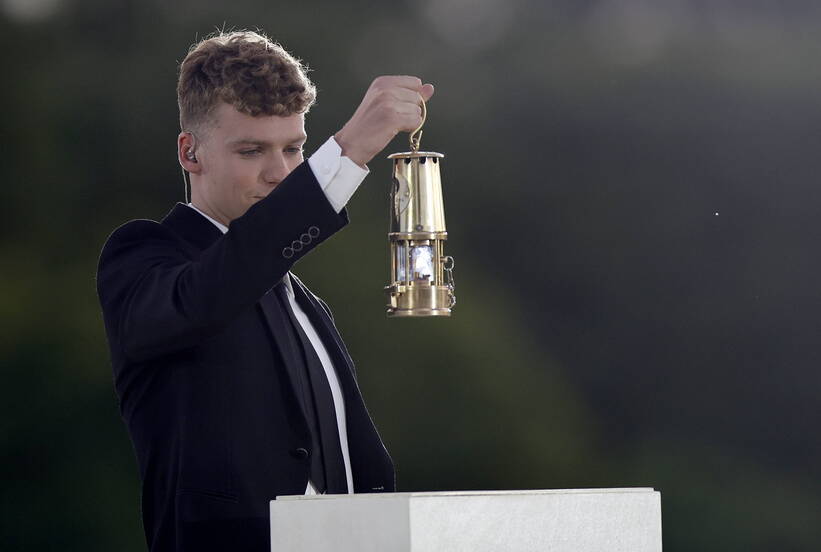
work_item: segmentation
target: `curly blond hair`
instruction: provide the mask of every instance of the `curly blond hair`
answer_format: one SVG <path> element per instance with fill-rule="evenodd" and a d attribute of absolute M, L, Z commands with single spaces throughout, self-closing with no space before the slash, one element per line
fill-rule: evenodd
<path fill-rule="evenodd" d="M 219 102 L 226 102 L 241 112 L 252 116 L 267 115 L 287 116 L 300 113 L 306 113 L 316 100 L 316 89 L 307 76 L 307 68 L 281 46 L 262 34 L 251 31 L 235 31 L 227 33 L 219 32 L 193 45 L 181 64 L 177 89 L 181 129 L 193 130 L 208 122 L 210 115 Z"/>

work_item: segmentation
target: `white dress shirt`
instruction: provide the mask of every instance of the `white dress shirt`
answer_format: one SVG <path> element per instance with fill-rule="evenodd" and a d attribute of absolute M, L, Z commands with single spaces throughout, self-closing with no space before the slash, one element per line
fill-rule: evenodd
<path fill-rule="evenodd" d="M 309 166 L 332 207 L 338 212 L 342 210 L 369 172 L 367 168 L 362 168 L 347 157 L 341 155 L 341 148 L 332 136 L 308 159 Z M 296 301 L 290 277 L 287 273 L 283 280 L 286 286 L 287 294 L 292 310 L 314 348 L 323 366 L 332 392 L 339 436 L 345 468 L 348 492 L 353 493 L 353 484 L 348 443 L 344 400 L 337 374 L 332 361 L 322 341 L 307 315 Z M 226 226 L 203 212 L 191 203 L 187 204 L 211 222 L 225 234 L 229 230 Z M 316 494 L 316 489 L 309 479 L 305 494 Z"/>

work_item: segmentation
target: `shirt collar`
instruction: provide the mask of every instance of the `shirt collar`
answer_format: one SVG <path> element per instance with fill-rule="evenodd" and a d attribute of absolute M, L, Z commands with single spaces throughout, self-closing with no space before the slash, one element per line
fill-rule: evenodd
<path fill-rule="evenodd" d="M 282 280 L 285 286 L 288 295 L 290 299 L 294 299 L 295 297 L 291 279 L 288 272 L 283 276 Z"/>
<path fill-rule="evenodd" d="M 191 203 L 187 203 L 187 205 L 199 213 L 211 222 L 218 228 L 221 230 L 223 234 L 228 233 L 228 227 L 214 219 L 195 206 Z"/>

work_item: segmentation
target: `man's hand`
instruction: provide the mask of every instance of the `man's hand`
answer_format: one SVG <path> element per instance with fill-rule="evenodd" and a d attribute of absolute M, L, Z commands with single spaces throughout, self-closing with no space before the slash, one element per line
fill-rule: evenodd
<path fill-rule="evenodd" d="M 375 79 L 367 91 L 361 103 L 352 117 L 334 137 L 342 149 L 342 154 L 361 166 L 365 165 L 377 154 L 401 131 L 412 131 L 419 126 L 422 121 L 420 99 L 428 100 L 434 93 L 433 84 L 423 84 L 419 78 L 410 76 L 382 76 Z"/>

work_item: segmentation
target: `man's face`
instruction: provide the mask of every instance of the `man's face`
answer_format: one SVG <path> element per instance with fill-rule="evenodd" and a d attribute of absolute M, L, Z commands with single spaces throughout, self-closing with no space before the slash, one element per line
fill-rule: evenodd
<path fill-rule="evenodd" d="M 244 214 L 250 206 L 267 196 L 287 175 L 303 161 L 302 148 L 307 138 L 304 128 L 304 115 L 253 117 L 242 113 L 229 104 L 222 103 L 214 110 L 212 122 L 198 139 L 195 152 L 201 170 L 196 174 L 192 174 L 192 203 L 225 225 Z"/>

